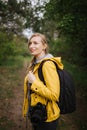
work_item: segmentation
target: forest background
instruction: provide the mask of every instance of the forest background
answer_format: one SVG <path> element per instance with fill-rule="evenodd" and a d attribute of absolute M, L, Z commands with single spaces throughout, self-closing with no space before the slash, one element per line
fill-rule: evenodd
<path fill-rule="evenodd" d="M 28 38 L 23 35 L 23 30 L 28 28 L 32 30 L 32 34 L 34 32 L 39 32 L 44 34 L 47 36 L 49 45 L 50 47 L 50 53 L 51 53 L 55 56 L 61 56 L 65 67 L 73 76 L 75 82 L 76 90 L 77 104 L 77 108 L 76 113 L 72 114 L 72 117 L 67 117 L 66 122 L 64 116 L 61 120 L 60 124 L 61 128 L 66 128 L 63 130 L 65 130 L 72 125 L 70 124 L 74 124 L 77 125 L 76 130 L 86 130 L 87 128 L 87 109 L 86 111 L 87 103 L 87 53 L 86 49 L 87 45 L 87 1 L 85 0 L 47 0 L 49 1 L 41 0 L 36 1 L 38 0 L 32 2 L 31 0 L 0 0 L 0 103 L 0 129 L 2 130 L 15 128 L 16 124 L 16 122 L 14 127 L 14 121 L 10 120 L 9 114 L 12 110 L 6 111 L 6 107 L 10 109 L 11 104 L 11 100 L 13 101 L 15 98 L 15 91 L 12 91 L 18 88 L 16 87 L 22 85 L 23 85 L 23 80 L 22 83 L 19 82 L 19 74 L 23 72 L 21 75 L 22 81 L 28 64 L 31 57 L 28 50 L 27 44 Z M 68 122 L 71 118 L 75 121 Z M 69 130 L 73 130 L 70 127 Z M 29 36 L 30 38 L 30 33 Z"/>

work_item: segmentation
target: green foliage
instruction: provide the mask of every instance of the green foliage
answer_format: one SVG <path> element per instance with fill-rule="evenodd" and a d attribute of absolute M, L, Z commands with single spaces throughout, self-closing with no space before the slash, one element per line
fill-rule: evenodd
<path fill-rule="evenodd" d="M 21 33 L 22 29 L 26 28 L 27 27 L 29 28 L 33 22 L 32 20 L 33 16 L 34 16 L 33 11 L 31 4 L 31 1 L 20 1 L 18 2 L 17 0 L 13 0 L 3 1 L 4 0 L 0 1 L 0 30 L 3 30 L 3 32 L 18 34 L 19 35 Z"/>
<path fill-rule="evenodd" d="M 61 41 L 61 45 L 64 46 L 65 50 L 61 49 L 62 53 L 64 53 L 66 59 L 71 56 L 72 61 L 78 63 L 80 65 L 86 65 L 87 63 L 86 57 L 87 53 L 86 49 L 84 48 L 87 48 L 87 25 L 86 27 L 87 19 L 87 1 L 80 0 L 74 1 L 76 0 L 69 0 L 71 1 L 65 0 L 50 0 L 49 3 L 46 4 L 45 9 L 46 11 L 44 17 L 46 21 L 44 22 L 48 21 L 52 23 L 52 21 L 54 21 L 52 26 L 50 28 L 54 27 L 55 28 L 53 29 L 58 31 L 59 35 L 58 34 L 59 38 L 58 36 L 59 39 L 62 35 L 62 37 L 66 37 L 66 41 L 65 39 L 64 44 L 62 42 L 64 41 Z M 60 41 L 58 39 L 58 45 L 56 42 L 54 46 L 52 50 L 56 50 L 54 51 L 56 52 L 61 50 L 58 50 Z M 50 35 L 53 37 L 50 32 L 51 32 L 48 28 L 48 24 L 47 27 L 46 25 L 47 29 L 48 30 Z M 54 32 L 56 31 L 52 31 Z"/>
<path fill-rule="evenodd" d="M 12 35 L 10 35 L 0 32 L 0 65 L 4 63 L 6 62 L 4 61 L 8 61 L 7 60 L 12 58 L 13 60 L 15 57 L 16 56 L 21 56 L 19 55 L 23 56 L 27 56 L 28 54 L 28 49 L 26 40 L 24 38 L 20 38 L 16 36 L 15 37 Z"/>
<path fill-rule="evenodd" d="M 80 47 L 78 51 L 78 47 L 77 44 L 75 47 L 71 38 L 67 36 L 68 37 L 63 37 L 63 36 L 55 40 L 50 41 L 50 45 L 49 43 L 50 47 L 50 52 L 56 56 L 61 56 L 62 58 L 67 60 L 68 62 L 76 64 L 80 64 L 81 67 L 81 62 L 82 60 L 80 56 L 79 58 L 80 54 L 81 56 L 82 48 L 81 49 Z M 79 60 L 80 58 L 80 62 Z"/>
<path fill-rule="evenodd" d="M 7 34 L 0 32 L 0 65 L 2 61 L 2 60 L 6 60 L 8 57 L 10 55 L 14 53 L 13 48 L 13 47 L 15 45 L 11 44 L 10 43 L 12 37 L 10 36 L 9 38 Z"/>
<path fill-rule="evenodd" d="M 22 37 L 14 36 L 16 37 L 14 37 L 12 42 L 15 44 L 15 48 L 14 49 L 15 55 L 28 56 L 29 55 L 28 46 L 28 41 L 25 41 L 27 40 Z"/>
<path fill-rule="evenodd" d="M 63 16 L 62 20 L 57 24 L 58 28 L 59 29 L 63 29 L 63 33 L 66 33 L 67 31 L 68 34 L 74 31 L 74 27 L 73 22 L 74 17 L 70 14 L 65 14 L 67 15 Z"/>

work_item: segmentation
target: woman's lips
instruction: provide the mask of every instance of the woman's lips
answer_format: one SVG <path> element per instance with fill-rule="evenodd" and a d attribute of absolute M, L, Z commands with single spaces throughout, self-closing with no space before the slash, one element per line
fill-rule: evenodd
<path fill-rule="evenodd" d="M 34 52 L 36 50 L 34 49 L 30 49 L 30 52 Z"/>

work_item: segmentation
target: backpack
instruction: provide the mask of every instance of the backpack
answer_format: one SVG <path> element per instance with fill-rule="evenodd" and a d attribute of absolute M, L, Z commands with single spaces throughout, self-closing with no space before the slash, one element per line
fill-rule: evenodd
<path fill-rule="evenodd" d="M 75 88 L 74 83 L 72 77 L 67 71 L 63 69 L 64 70 L 59 69 L 57 64 L 55 64 L 57 63 L 51 60 L 50 61 L 54 62 L 55 66 L 56 66 L 57 72 L 59 76 L 60 84 L 60 91 L 59 102 L 57 102 L 58 105 L 60 109 L 60 113 L 62 114 L 66 114 L 74 112 L 76 109 L 76 101 L 75 92 Z M 42 71 L 42 67 L 45 61 L 46 62 L 49 60 L 45 60 L 43 61 L 42 61 L 39 67 L 38 71 L 38 75 L 40 80 L 43 81 L 44 85 L 45 83 Z"/>

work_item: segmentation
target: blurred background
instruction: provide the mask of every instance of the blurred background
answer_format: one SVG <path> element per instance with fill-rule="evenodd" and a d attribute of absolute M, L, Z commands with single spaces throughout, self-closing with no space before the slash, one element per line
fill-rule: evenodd
<path fill-rule="evenodd" d="M 50 52 L 55 56 L 62 56 L 62 61 L 66 69 L 72 74 L 76 88 L 76 92 L 77 108 L 75 112 L 71 114 L 67 115 L 62 115 L 59 121 L 59 125 L 58 129 L 67 130 L 87 130 L 87 50 L 86 52 L 87 44 L 87 1 L 85 0 L 28 0 L 0 0 L 0 130 L 21 130 L 25 129 L 25 125 L 26 123 L 22 116 L 23 94 L 23 86 L 24 76 L 26 75 L 26 71 L 31 57 L 28 50 L 28 38 L 35 32 L 39 32 L 45 34 L 47 38 L 50 48 Z M 30 129 L 32 129 L 31 123 L 29 122 Z"/>

